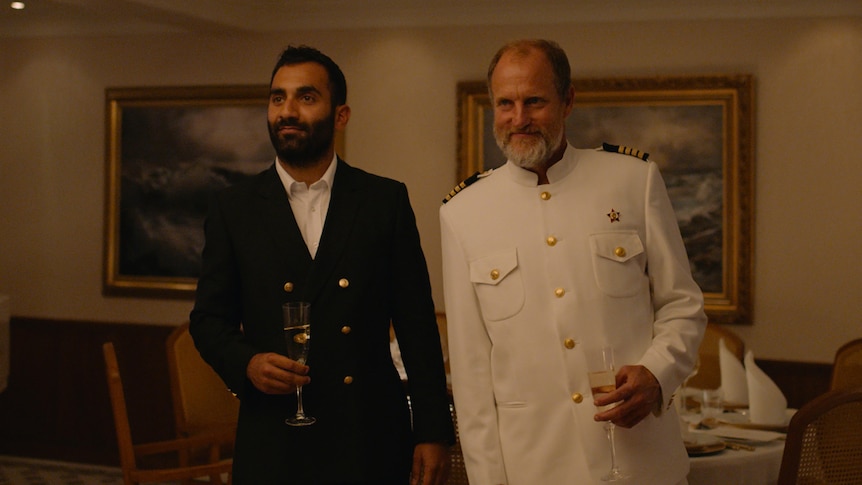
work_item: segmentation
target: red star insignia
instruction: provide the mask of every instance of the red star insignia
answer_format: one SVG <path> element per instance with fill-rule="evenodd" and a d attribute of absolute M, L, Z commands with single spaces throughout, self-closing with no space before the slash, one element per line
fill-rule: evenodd
<path fill-rule="evenodd" d="M 609 218 L 611 223 L 620 221 L 620 212 L 618 212 L 613 209 L 611 209 L 610 213 L 606 214 Z"/>

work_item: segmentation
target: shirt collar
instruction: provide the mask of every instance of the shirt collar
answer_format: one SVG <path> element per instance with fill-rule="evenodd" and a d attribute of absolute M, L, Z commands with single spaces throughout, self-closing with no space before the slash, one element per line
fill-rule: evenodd
<path fill-rule="evenodd" d="M 333 157 L 327 169 L 319 180 L 313 183 L 312 186 L 316 186 L 319 184 L 326 188 L 331 189 L 333 184 L 334 176 L 337 165 L 337 155 L 333 153 Z M 292 178 L 279 162 L 277 157 L 275 163 L 277 173 L 289 197 L 291 195 L 294 184 L 298 184 L 305 185 Z"/>

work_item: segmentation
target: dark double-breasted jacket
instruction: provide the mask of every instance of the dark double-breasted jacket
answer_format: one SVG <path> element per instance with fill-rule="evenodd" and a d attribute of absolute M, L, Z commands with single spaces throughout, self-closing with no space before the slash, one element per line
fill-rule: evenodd
<path fill-rule="evenodd" d="M 273 165 L 250 180 L 221 191 L 213 198 L 207 219 L 203 262 L 190 329 L 199 351 L 241 401 L 234 462 L 234 484 L 400 482 L 409 472 L 413 445 L 418 442 L 451 442 L 453 437 L 440 344 L 427 269 L 405 184 L 359 170 L 338 159 L 328 212 L 316 257 L 311 258 L 293 215 L 285 190 Z M 295 412 L 295 396 L 267 395 L 254 388 L 246 376 L 246 366 L 254 354 L 262 352 L 285 352 L 281 305 L 288 301 L 311 301 L 312 341 L 308 360 L 311 382 L 302 389 L 305 412 L 318 420 L 308 427 L 287 427 L 284 420 Z M 412 425 L 404 388 L 390 357 L 389 323 L 393 324 L 408 374 L 412 409 Z"/>

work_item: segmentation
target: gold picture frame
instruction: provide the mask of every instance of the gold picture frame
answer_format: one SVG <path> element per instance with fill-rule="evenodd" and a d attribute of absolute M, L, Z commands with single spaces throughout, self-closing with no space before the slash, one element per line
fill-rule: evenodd
<path fill-rule="evenodd" d="M 754 80 L 751 74 L 575 79 L 575 107 L 566 124 L 566 137 L 573 145 L 580 148 L 601 146 L 602 142 L 632 147 L 647 152 L 660 166 L 679 220 L 695 279 L 703 289 L 709 321 L 717 323 L 751 324 L 753 311 L 754 127 Z M 485 81 L 471 81 L 458 83 L 458 181 L 506 162 L 493 138 L 493 111 Z M 694 199 L 695 188 L 701 198 L 706 194 L 706 199 Z"/>
<path fill-rule="evenodd" d="M 103 293 L 107 295 L 164 298 L 192 298 L 196 289 L 203 239 L 203 222 L 209 197 L 215 191 L 251 176 L 271 166 L 275 157 L 266 127 L 269 85 L 239 85 L 233 86 L 146 87 L 106 88 L 106 167 Z M 336 152 L 344 156 L 343 131 L 336 138 Z"/>

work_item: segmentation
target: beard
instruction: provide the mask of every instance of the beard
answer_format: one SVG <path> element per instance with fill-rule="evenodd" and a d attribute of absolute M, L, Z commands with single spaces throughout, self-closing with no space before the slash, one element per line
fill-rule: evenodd
<path fill-rule="evenodd" d="M 550 126 L 547 130 L 540 128 L 528 130 L 511 130 L 494 127 L 494 135 L 496 143 L 508 160 L 525 169 L 530 169 L 547 162 L 560 146 L 564 138 L 563 133 L 563 125 L 562 122 Z M 539 134 L 538 139 L 524 140 L 513 142 L 511 136 L 518 133 Z"/>
<path fill-rule="evenodd" d="M 331 146 L 334 136 L 335 125 L 333 112 L 326 117 L 310 123 L 303 123 L 294 117 L 280 120 L 275 123 L 268 122 L 268 129 L 271 141 L 279 159 L 288 165 L 299 167 L 306 167 L 316 164 Z M 285 135 L 279 135 L 278 130 L 285 126 L 296 127 L 304 132 Z"/>

